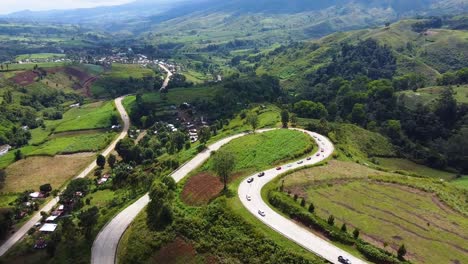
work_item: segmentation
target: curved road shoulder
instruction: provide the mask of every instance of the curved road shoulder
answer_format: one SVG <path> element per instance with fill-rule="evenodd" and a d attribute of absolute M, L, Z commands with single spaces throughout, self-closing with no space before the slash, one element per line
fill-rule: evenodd
<path fill-rule="evenodd" d="M 273 169 L 265 172 L 265 176 L 261 178 L 256 177 L 253 184 L 249 184 L 245 181 L 242 182 L 238 191 L 239 197 L 246 208 L 261 221 L 286 237 L 297 243 L 312 252 L 336 264 L 339 255 L 345 256 L 351 260 L 353 264 L 360 263 L 366 263 L 361 260 L 351 256 L 346 252 L 299 226 L 290 220 L 281 216 L 272 210 L 261 198 L 261 190 L 263 186 L 280 174 L 286 171 L 309 165 L 315 164 L 327 158 L 333 153 L 334 149 L 333 145 L 327 138 L 315 133 L 298 129 L 294 129 L 308 134 L 308 135 L 317 137 L 316 141 L 320 147 L 324 148 L 323 156 L 314 156 L 310 161 L 306 161 L 302 164 L 291 163 L 291 167 L 280 171 Z M 93 244 L 91 262 L 93 264 L 114 264 L 116 261 L 116 255 L 119 241 L 123 234 L 138 214 L 149 202 L 149 196 L 146 194 L 133 204 L 125 209 L 113 219 L 101 230 Z M 212 151 L 217 150 L 234 139 L 247 135 L 247 133 L 242 133 L 221 140 L 211 145 L 204 151 L 185 164 L 171 175 L 171 176 L 177 183 L 192 171 L 204 163 L 210 156 Z M 260 217 L 257 212 L 260 209 L 266 213 L 266 217 Z M 257 131 L 260 133 L 273 130 L 275 129 L 265 129 Z M 246 196 L 248 195 L 252 197 L 252 201 L 247 201 Z"/>
<path fill-rule="evenodd" d="M 315 139 L 319 147 L 318 152 L 313 155 L 310 160 L 303 160 L 303 163 L 299 164 L 295 162 L 287 164 L 280 170 L 272 169 L 265 171 L 264 177 L 257 177 L 255 174 L 241 182 L 238 191 L 239 198 L 246 209 L 258 219 L 265 224 L 279 233 L 317 255 L 333 263 L 338 263 L 338 257 L 342 256 L 350 260 L 352 264 L 367 263 L 353 256 L 316 235 L 287 218 L 281 215 L 274 210 L 262 199 L 261 192 L 263 187 L 278 176 L 288 171 L 316 164 L 326 159 L 334 153 L 334 147 L 329 139 L 319 134 L 304 130 L 295 129 L 306 133 Z M 247 179 L 253 177 L 254 181 L 250 183 L 247 182 Z M 259 210 L 264 212 L 264 216 L 259 215 Z M 249 201 L 247 198 L 249 195 Z"/>
<path fill-rule="evenodd" d="M 24 225 L 5 241 L 0 247 L 0 256 L 2 256 L 20 240 L 25 236 L 30 229 L 34 227 L 35 223 L 39 222 L 42 217 L 38 211 Z M 102 155 L 106 156 L 110 154 L 114 149 L 118 141 L 126 137 L 130 124 L 129 117 L 122 104 L 122 100 L 126 97 L 124 96 L 115 99 L 115 105 L 119 113 L 124 124 L 122 132 L 119 135 L 102 153 Z M 85 177 L 92 171 L 97 167 L 95 160 L 85 168 L 81 173 L 77 175 L 74 179 L 83 178 Z M 41 209 L 41 211 L 50 211 L 53 207 L 57 205 L 59 201 L 58 196 L 44 205 Z"/>

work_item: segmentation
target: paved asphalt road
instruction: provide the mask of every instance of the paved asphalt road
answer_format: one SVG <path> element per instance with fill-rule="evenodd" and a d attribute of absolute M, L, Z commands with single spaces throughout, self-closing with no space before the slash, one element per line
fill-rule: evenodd
<path fill-rule="evenodd" d="M 30 220 L 25 223 L 25 224 L 3 243 L 0 247 L 0 256 L 2 256 L 16 243 L 27 234 L 28 230 L 34 227 L 35 223 L 39 222 L 41 218 L 40 212 L 38 212 L 32 216 Z M 110 154 L 114 149 L 118 141 L 126 137 L 130 124 L 129 118 L 122 104 L 122 101 L 125 96 L 115 99 L 115 103 L 116 107 L 119 112 L 124 123 L 123 129 L 119 136 L 102 152 L 102 155 L 106 156 Z M 80 173 L 74 178 L 83 178 L 91 172 L 96 168 L 96 161 L 94 161 Z M 59 199 L 58 197 L 50 201 L 43 207 L 39 211 L 49 211 L 58 203 Z"/>
<path fill-rule="evenodd" d="M 261 196 L 261 190 L 265 185 L 279 175 L 287 171 L 296 169 L 301 167 L 308 166 L 318 163 L 324 160 L 332 154 L 334 150 L 333 144 L 325 137 L 313 132 L 297 129 L 298 130 L 306 133 L 315 139 L 319 147 L 318 152 L 313 155 L 310 160 L 303 159 L 301 164 L 295 162 L 283 165 L 279 171 L 275 168 L 265 171 L 264 177 L 257 177 L 258 173 L 246 178 L 240 185 L 238 191 L 239 197 L 243 204 L 248 210 L 252 214 L 261 221 L 276 231 L 310 251 L 333 263 L 338 263 L 338 257 L 342 256 L 350 260 L 352 264 L 365 263 L 365 262 L 353 256 L 312 233 L 308 230 L 300 226 L 289 219 L 282 216 L 269 207 L 263 200 Z M 246 181 L 250 178 L 254 178 L 253 182 L 249 183 Z M 259 215 L 259 210 L 264 212 L 265 216 Z M 249 196 L 250 201 L 246 198 Z"/>
<path fill-rule="evenodd" d="M 263 202 L 260 192 L 262 187 L 267 183 L 283 172 L 302 166 L 311 165 L 323 160 L 333 153 L 333 144 L 326 138 L 318 134 L 298 129 L 298 130 L 321 139 L 317 143 L 325 151 L 318 156 L 314 156 L 310 161 L 305 160 L 303 164 L 291 163 L 291 167 L 285 165 L 282 170 L 278 171 L 274 168 L 268 171 L 265 171 L 266 175 L 261 178 L 254 176 L 254 181 L 251 185 L 245 181 L 241 183 L 238 193 L 241 200 L 245 207 L 253 214 L 263 222 L 280 233 L 314 253 L 328 260 L 333 263 L 337 263 L 337 259 L 340 255 L 351 260 L 352 264 L 359 263 L 365 263 L 308 231 L 297 225 L 292 221 L 281 216 L 276 213 Z M 131 223 L 138 214 L 149 202 L 148 193 L 120 213 L 105 226 L 98 235 L 93 245 L 91 264 L 115 264 L 117 249 L 120 238 Z M 221 140 L 209 146 L 207 150 L 199 154 L 176 171 L 171 175 L 177 183 L 192 171 L 204 163 L 210 156 L 212 151 L 215 151 L 232 140 L 246 135 L 246 133 L 242 133 Z M 259 208 L 266 213 L 266 217 L 261 217 L 258 213 Z M 256 131 L 260 133 L 273 130 L 272 128 Z M 246 200 L 247 195 L 251 196 L 251 201 Z"/>
<path fill-rule="evenodd" d="M 94 242 L 92 247 L 91 264 L 114 264 L 116 261 L 116 254 L 119 241 L 125 231 L 135 218 L 144 208 L 149 202 L 149 197 L 147 193 L 144 196 L 122 211 L 107 224 L 104 227 L 99 233 Z M 186 163 L 170 175 L 177 182 L 178 182 L 195 169 L 204 163 L 210 156 L 212 151 L 215 151 L 232 140 L 246 135 L 244 132 L 221 140 L 211 145 L 205 150 Z M 264 132 L 272 129 L 260 130 Z"/>

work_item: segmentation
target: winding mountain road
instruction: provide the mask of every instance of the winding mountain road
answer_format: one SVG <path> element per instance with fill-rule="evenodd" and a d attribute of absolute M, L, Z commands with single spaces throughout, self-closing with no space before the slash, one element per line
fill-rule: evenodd
<path fill-rule="evenodd" d="M 163 69 L 167 74 L 165 79 L 163 83 L 161 89 L 160 87 L 160 91 L 162 91 L 166 89 L 170 81 L 171 76 L 173 75 L 171 71 L 164 65 L 162 63 L 158 63 L 159 67 Z"/>
<path fill-rule="evenodd" d="M 2 256 L 12 247 L 20 240 L 24 237 L 31 228 L 33 228 L 36 223 L 39 222 L 42 217 L 38 211 L 37 213 L 32 216 L 30 220 L 29 220 L 0 246 L 0 256 Z M 118 141 L 126 137 L 130 125 L 130 121 L 127 113 L 122 104 L 122 100 L 126 97 L 124 96 L 115 99 L 115 105 L 119 113 L 124 124 L 122 132 L 119 135 L 101 154 L 107 156 L 114 150 L 116 145 Z M 85 168 L 82 172 L 77 175 L 74 179 L 83 178 L 85 177 L 97 167 L 96 161 L 95 160 Z M 58 197 L 53 199 L 43 206 L 39 211 L 50 211 L 53 207 L 57 205 L 59 199 Z"/>
<path fill-rule="evenodd" d="M 298 129 L 293 129 L 306 133 L 315 139 L 318 144 L 324 151 L 318 156 L 314 155 L 310 160 L 304 160 L 302 164 L 294 163 L 285 165 L 282 170 L 271 169 L 265 172 L 265 176 L 260 178 L 253 175 L 254 181 L 249 184 L 246 180 L 241 183 L 238 191 L 239 197 L 246 208 L 261 221 L 286 237 L 302 246 L 308 250 L 324 258 L 333 263 L 338 263 L 338 256 L 343 256 L 349 259 L 353 264 L 366 262 L 349 255 L 347 252 L 342 250 L 277 213 L 264 202 L 261 197 L 261 190 L 263 186 L 280 174 L 286 171 L 314 164 L 324 160 L 332 154 L 334 150 L 333 144 L 327 138 L 315 133 Z M 91 264 L 114 264 L 116 261 L 116 254 L 119 241 L 125 231 L 138 214 L 149 202 L 149 196 L 147 194 L 125 209 L 113 219 L 101 230 L 93 244 L 92 251 Z M 196 156 L 173 173 L 171 176 L 177 183 L 192 171 L 204 163 L 210 156 L 212 151 L 217 150 L 234 139 L 247 135 L 247 133 L 241 133 L 221 140 L 211 145 L 204 151 Z M 270 131 L 275 129 L 265 129 L 256 131 L 259 133 Z M 262 210 L 266 215 L 263 217 L 258 214 L 258 210 Z M 247 195 L 251 197 L 251 202 L 246 199 Z"/>
<path fill-rule="evenodd" d="M 313 155 L 310 160 L 302 160 L 300 165 L 297 161 L 283 166 L 278 170 L 275 168 L 265 171 L 265 175 L 259 178 L 256 174 L 246 178 L 240 185 L 238 191 L 239 198 L 244 206 L 252 214 L 262 222 L 284 236 L 300 245 L 306 249 L 333 263 L 338 263 L 338 257 L 342 256 L 350 260 L 352 264 L 366 263 L 362 260 L 352 256 L 345 251 L 337 247 L 287 218 L 281 215 L 268 206 L 262 198 L 261 191 L 265 185 L 284 172 L 311 165 L 316 164 L 328 158 L 334 152 L 334 147 L 329 139 L 319 134 L 304 130 L 295 129 L 306 133 L 315 139 L 319 147 L 318 152 Z M 250 178 L 254 178 L 253 182 L 249 183 L 246 181 Z M 264 216 L 259 215 L 259 211 L 263 212 Z"/>

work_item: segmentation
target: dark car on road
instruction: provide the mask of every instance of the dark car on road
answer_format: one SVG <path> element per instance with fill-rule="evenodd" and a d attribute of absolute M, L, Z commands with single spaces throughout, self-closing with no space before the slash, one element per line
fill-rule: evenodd
<path fill-rule="evenodd" d="M 265 176 L 265 172 L 260 172 L 258 175 L 258 177 L 262 177 Z"/>
<path fill-rule="evenodd" d="M 252 183 L 254 180 L 254 178 L 250 178 L 247 180 L 248 183 Z"/>
<path fill-rule="evenodd" d="M 339 256 L 338 259 L 339 262 L 345 264 L 352 264 L 350 260 L 345 258 L 341 256 Z"/>

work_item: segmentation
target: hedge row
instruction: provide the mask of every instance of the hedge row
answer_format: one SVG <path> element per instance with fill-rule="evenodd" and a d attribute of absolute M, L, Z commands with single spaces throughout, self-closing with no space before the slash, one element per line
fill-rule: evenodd
<path fill-rule="evenodd" d="M 387 264 L 396 264 L 411 263 L 404 260 L 400 260 L 391 253 L 365 242 L 358 238 L 357 239 L 348 233 L 342 231 L 336 226 L 328 224 L 327 221 L 312 213 L 308 212 L 287 195 L 276 191 L 270 191 L 268 194 L 268 199 L 271 205 L 275 207 L 292 218 L 313 229 L 323 233 L 328 238 L 333 241 L 336 241 L 348 245 L 356 245 L 356 248 L 365 256 L 370 260 L 378 263 Z"/>

